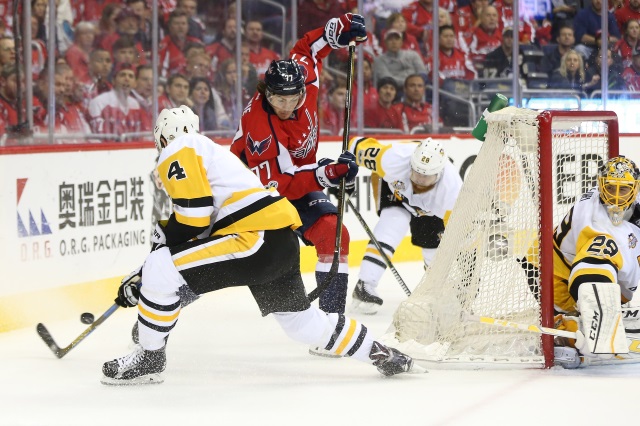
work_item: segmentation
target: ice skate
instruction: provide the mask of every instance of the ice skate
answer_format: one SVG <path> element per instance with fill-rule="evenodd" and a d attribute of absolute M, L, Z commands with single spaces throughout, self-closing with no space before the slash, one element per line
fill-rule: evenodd
<path fill-rule="evenodd" d="M 353 299 L 351 308 L 353 312 L 371 315 L 376 314 L 383 303 L 383 301 L 377 294 L 375 287 L 365 283 L 361 280 L 359 280 L 356 285 L 352 294 L 352 299 Z"/>
<path fill-rule="evenodd" d="M 107 385 L 127 385 L 150 384 L 162 383 L 163 379 L 160 373 L 166 368 L 166 356 L 164 348 L 158 350 L 152 351 L 145 350 L 142 346 L 137 345 L 132 353 L 117 359 L 104 363 L 102 371 L 104 375 L 100 383 Z"/>
<path fill-rule="evenodd" d="M 401 373 L 409 372 L 426 372 L 426 370 L 419 368 L 413 371 L 414 365 L 412 358 L 402 353 L 396 349 L 383 345 L 375 340 L 374 342 L 369 356 L 380 373 L 386 376 L 392 376 Z"/>

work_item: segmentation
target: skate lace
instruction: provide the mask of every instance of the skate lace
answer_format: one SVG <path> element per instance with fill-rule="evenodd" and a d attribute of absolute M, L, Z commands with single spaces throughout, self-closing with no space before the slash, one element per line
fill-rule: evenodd
<path fill-rule="evenodd" d="M 131 353 L 121 358 L 117 359 L 119 367 L 123 367 L 127 366 L 134 365 L 140 362 L 144 356 L 144 350 L 141 345 L 136 345 L 135 350 Z"/>

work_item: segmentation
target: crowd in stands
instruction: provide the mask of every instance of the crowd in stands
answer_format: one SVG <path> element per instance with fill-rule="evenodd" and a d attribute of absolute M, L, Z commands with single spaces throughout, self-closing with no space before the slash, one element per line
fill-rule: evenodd
<path fill-rule="evenodd" d="M 31 0 L 31 56 L 31 76 L 16 61 L 13 14 L 14 0 L 0 0 L 0 79 L 0 136 L 24 131 L 26 99 L 18 85 L 33 84 L 33 131 L 45 133 L 52 122 L 57 133 L 75 135 L 63 141 L 79 141 L 78 134 L 106 135 L 96 140 L 107 140 L 114 135 L 150 133 L 152 129 L 154 93 L 159 92 L 158 109 L 189 105 L 201 118 L 201 131 L 236 131 L 243 105 L 247 104 L 270 62 L 281 57 L 293 41 L 277 39 L 281 29 L 290 27 L 290 15 L 282 22 L 274 11 L 256 2 L 244 2 L 240 34 L 237 30 L 235 3 L 229 0 L 159 0 L 158 70 L 152 68 L 151 0 L 59 0 L 55 30 L 48 28 L 48 0 Z M 601 24 L 602 0 L 550 0 L 551 9 L 543 12 L 527 10 L 526 5 L 537 2 L 520 2 L 519 37 L 520 54 L 538 52 L 534 60 L 513 66 L 513 0 L 439 0 L 438 31 L 434 31 L 433 0 L 364 0 L 364 10 L 369 36 L 358 62 L 362 64 L 364 83 L 362 91 L 354 84 L 354 93 L 363 93 L 364 128 L 385 128 L 406 132 L 432 123 L 430 85 L 435 71 L 442 90 L 467 98 L 474 80 L 510 78 L 516 73 L 525 84 L 538 89 L 571 90 L 588 97 L 601 87 L 601 63 L 606 59 L 609 91 L 640 91 L 640 0 L 609 1 L 607 50 L 603 53 Z M 321 74 L 320 123 L 323 133 L 337 134 L 341 131 L 346 89 L 346 48 L 331 53 Z M 357 12 L 356 0 L 298 0 L 297 31 L 298 37 L 346 11 Z M 441 123 L 450 124 L 460 112 L 440 103 Z M 55 54 L 54 81 L 49 81 L 48 55 Z M 433 34 L 438 36 L 438 70 L 434 70 Z M 241 70 L 236 67 L 236 39 L 241 36 Z M 55 52 L 48 52 L 48 36 L 56 33 Z M 55 118 L 51 120 L 47 111 L 55 104 Z M 290 0 L 277 0 L 290 10 Z M 154 71 L 158 77 L 160 85 L 154 89 Z M 51 84 L 55 100 L 50 102 Z"/>

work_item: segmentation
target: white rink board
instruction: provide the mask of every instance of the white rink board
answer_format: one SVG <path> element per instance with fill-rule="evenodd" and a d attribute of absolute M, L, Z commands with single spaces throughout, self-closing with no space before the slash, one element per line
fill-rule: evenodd
<path fill-rule="evenodd" d="M 148 238 L 151 227 L 152 184 L 150 174 L 156 154 L 153 147 L 146 149 L 129 149 L 106 151 L 87 151 L 0 155 L 0 168 L 3 172 L 5 189 L 0 193 L 0 257 L 3 261 L 3 278 L 0 285 L 0 297 L 16 293 L 22 293 L 122 276 L 140 264 L 148 252 L 149 245 Z M 443 139 L 445 148 L 454 165 L 463 171 L 471 164 L 481 145 L 476 139 L 451 137 Z M 353 202 L 372 229 L 377 220 L 368 185 L 368 173 L 363 170 L 359 176 L 359 194 Z M 640 137 L 621 137 L 621 153 L 640 162 Z M 353 214 L 348 211 L 344 219 L 353 241 L 368 240 L 367 235 Z M 341 150 L 341 141 L 320 143 L 317 158 L 327 157 L 336 158 Z M 93 219 L 86 213 L 93 208 Z M 94 194 L 89 195 L 91 186 Z M 49 229 L 43 223 L 43 216 Z"/>

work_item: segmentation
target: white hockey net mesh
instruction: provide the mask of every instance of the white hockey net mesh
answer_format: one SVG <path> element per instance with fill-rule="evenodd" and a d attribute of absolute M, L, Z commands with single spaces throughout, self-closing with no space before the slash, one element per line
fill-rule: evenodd
<path fill-rule="evenodd" d="M 526 257 L 532 264 L 538 264 L 538 242 L 540 227 L 538 112 L 510 107 L 489 116 L 487 137 L 464 184 L 431 267 L 412 294 L 396 311 L 393 324 L 395 344 L 418 360 L 438 362 L 442 364 L 462 363 L 491 368 L 544 366 L 540 335 L 526 331 L 478 323 L 468 319 L 465 315 L 485 316 L 528 324 L 540 324 L 540 306 L 529 286 L 526 274 L 519 260 Z M 565 122 L 554 120 L 552 135 L 553 176 L 542 176 L 551 179 L 554 193 L 553 217 L 555 226 L 581 194 L 596 184 L 597 170 L 608 157 L 607 129 L 605 123 L 597 121 Z"/>

